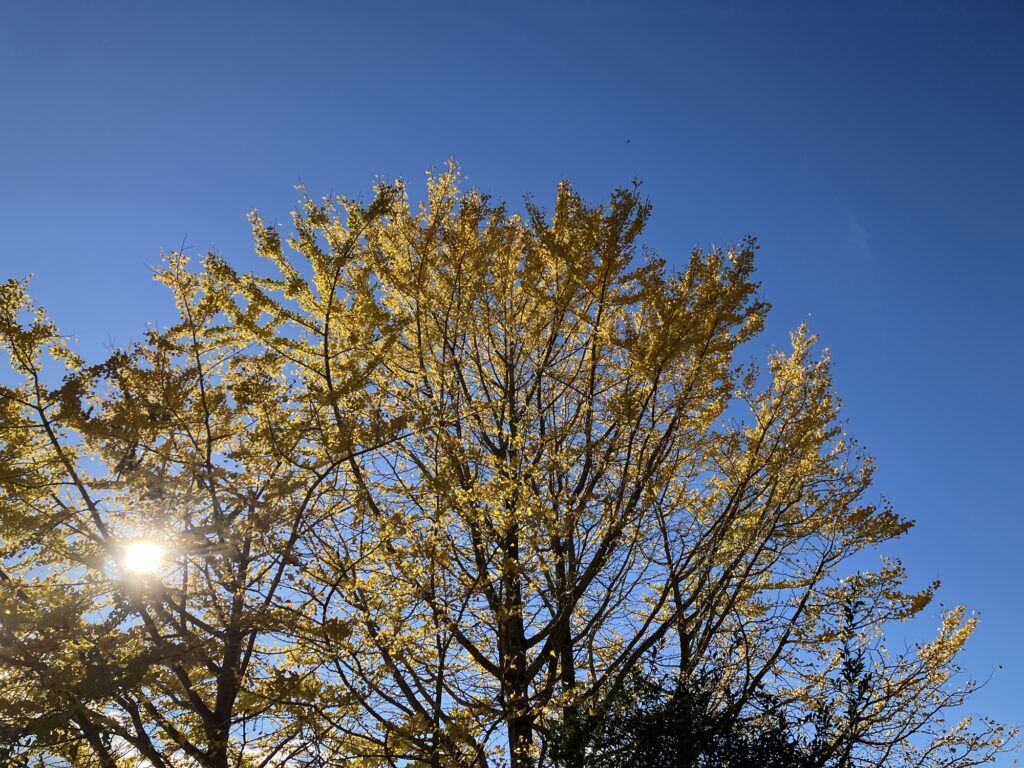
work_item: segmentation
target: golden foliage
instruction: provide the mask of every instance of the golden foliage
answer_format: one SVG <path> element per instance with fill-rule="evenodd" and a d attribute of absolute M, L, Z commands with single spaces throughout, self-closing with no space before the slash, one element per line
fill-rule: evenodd
<path fill-rule="evenodd" d="M 998 725 L 943 724 L 942 713 L 961 704 L 974 684 L 955 688 L 956 655 L 975 626 L 959 608 L 945 615 L 937 640 L 893 657 L 878 646 L 886 624 L 920 615 L 935 591 L 906 592 L 899 562 L 853 576 L 850 558 L 905 533 L 911 524 L 866 500 L 873 464 L 844 432 L 825 354 L 805 327 L 761 371 L 740 363 L 739 350 L 763 329 L 767 308 L 753 279 L 756 244 L 694 252 L 679 273 L 637 250 L 650 209 L 634 189 L 617 190 L 605 205 L 588 206 L 567 182 L 558 187 L 552 216 L 530 202 L 519 215 L 476 191 L 462 191 L 457 167 L 428 178 L 426 201 L 414 207 L 403 183 L 377 185 L 372 202 L 303 199 L 288 239 L 253 212 L 255 248 L 275 270 L 272 276 L 239 273 L 213 254 L 196 270 L 182 254 L 171 254 L 158 277 L 173 294 L 180 321 L 95 366 L 85 366 L 17 281 L 0 289 L 0 340 L 17 381 L 0 389 L 0 606 L 0 734 L 9 762 L 40 754 L 72 765 L 258 765 L 387 764 L 481 765 L 502 756 L 523 767 L 544 754 L 546 724 L 651 657 L 684 675 L 714 663 L 745 698 L 767 687 L 804 713 L 828 704 L 849 644 L 873 648 L 870 698 L 855 724 L 864 765 L 968 766 L 1001 749 Z M 117 562 L 123 543 L 133 537 L 149 537 L 170 548 L 167 568 L 148 576 L 126 574 Z M 855 638 L 842 607 L 861 606 Z"/>

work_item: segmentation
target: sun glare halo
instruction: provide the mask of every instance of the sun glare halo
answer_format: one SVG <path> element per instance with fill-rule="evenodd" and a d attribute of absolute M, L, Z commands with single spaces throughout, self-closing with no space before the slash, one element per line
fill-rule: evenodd
<path fill-rule="evenodd" d="M 138 574 L 146 574 L 153 573 L 159 569 L 162 563 L 164 554 L 164 547 L 156 542 L 140 540 L 128 544 L 124 551 L 123 564 L 125 571 Z"/>

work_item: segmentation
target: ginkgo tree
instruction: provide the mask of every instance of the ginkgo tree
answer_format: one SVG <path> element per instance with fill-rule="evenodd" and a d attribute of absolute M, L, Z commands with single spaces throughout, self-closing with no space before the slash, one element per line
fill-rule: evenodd
<path fill-rule="evenodd" d="M 255 248 L 270 263 L 270 274 L 239 273 L 215 254 L 196 267 L 172 253 L 158 276 L 174 298 L 179 322 L 92 366 L 82 362 L 17 280 L 0 291 L 0 341 L 12 365 L 0 394 L 0 754 L 11 765 L 202 766 L 342 765 L 529 766 L 549 762 L 555 731 L 638 671 L 704 679 L 713 669 L 723 704 L 754 718 L 766 692 L 794 723 L 817 723 L 816 743 L 840 765 L 969 766 L 989 759 L 1016 736 L 996 723 L 960 716 L 975 683 L 961 678 L 956 658 L 975 625 L 961 608 L 941 614 L 938 637 L 900 654 L 884 650 L 884 629 L 925 611 L 936 585 L 909 591 L 898 559 L 870 571 L 852 567 L 853 556 L 905 534 L 911 524 L 870 500 L 872 462 L 844 432 L 825 353 L 805 327 L 759 371 L 742 350 L 762 330 L 768 308 L 754 279 L 755 243 L 693 252 L 676 270 L 637 249 L 650 209 L 635 188 L 618 190 L 602 205 L 588 206 L 567 182 L 559 186 L 551 215 L 531 202 L 519 214 L 477 192 L 460 190 L 457 167 L 428 179 L 426 200 L 414 206 L 403 183 L 379 183 L 370 202 L 304 199 L 287 237 L 253 213 Z M 125 562 L 132 542 L 150 546 L 152 569 Z"/>

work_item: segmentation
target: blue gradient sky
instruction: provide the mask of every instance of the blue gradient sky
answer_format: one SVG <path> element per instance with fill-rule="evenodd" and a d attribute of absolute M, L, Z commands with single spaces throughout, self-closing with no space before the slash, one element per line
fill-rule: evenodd
<path fill-rule="evenodd" d="M 645 242 L 678 265 L 693 246 L 759 236 L 764 294 L 774 305 L 767 340 L 782 345 L 789 329 L 806 318 L 833 351 L 837 388 L 844 398 L 851 431 L 878 457 L 877 490 L 919 525 L 897 548 L 918 586 L 941 576 L 943 604 L 967 603 L 983 617 L 966 662 L 979 678 L 1004 664 L 977 700 L 977 708 L 1008 721 L 1024 722 L 1022 515 L 1020 485 L 1024 464 L 1021 224 L 1024 211 L 1024 2 L 819 3 L 614 4 L 583 2 L 454 4 L 366 2 L 62 3 L 0 1 L 0 278 L 35 273 L 33 292 L 90 356 L 140 335 L 147 322 L 167 322 L 174 308 L 149 273 L 163 249 L 217 250 L 242 268 L 254 264 L 245 213 L 256 206 L 271 220 L 286 221 L 300 177 L 312 194 L 367 192 L 374 175 L 405 176 L 418 193 L 424 170 L 456 155 L 471 183 L 515 203 L 527 192 L 549 202 L 558 179 L 568 177 L 592 201 L 638 176 L 656 208 Z"/>

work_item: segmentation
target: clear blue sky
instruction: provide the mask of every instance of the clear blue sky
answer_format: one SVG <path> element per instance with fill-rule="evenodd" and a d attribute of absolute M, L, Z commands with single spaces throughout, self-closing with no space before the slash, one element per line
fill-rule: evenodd
<path fill-rule="evenodd" d="M 967 603 L 983 616 L 967 662 L 978 677 L 1002 664 L 977 706 L 1013 723 L 1024 722 L 1022 501 L 1024 406 L 1022 222 L 1024 207 L 1024 3 L 1007 1 L 798 3 L 447 3 L 431 2 L 61 3 L 0 0 L 0 279 L 34 272 L 34 294 L 91 356 L 139 335 L 148 321 L 167 321 L 173 307 L 149 275 L 161 249 L 216 250 L 243 267 L 254 263 L 244 214 L 256 206 L 270 219 L 286 221 L 300 177 L 312 194 L 367 192 L 374 175 L 405 176 L 418 191 L 424 170 L 456 155 L 471 183 L 515 203 L 527 192 L 549 201 L 558 178 L 568 177 L 593 201 L 637 176 L 656 207 L 646 243 L 677 264 L 693 246 L 759 235 L 764 294 L 775 306 L 767 336 L 782 345 L 788 330 L 806 317 L 831 348 L 851 430 L 879 458 L 877 489 L 919 525 L 898 547 L 916 585 L 941 576 L 943 604 Z"/>

